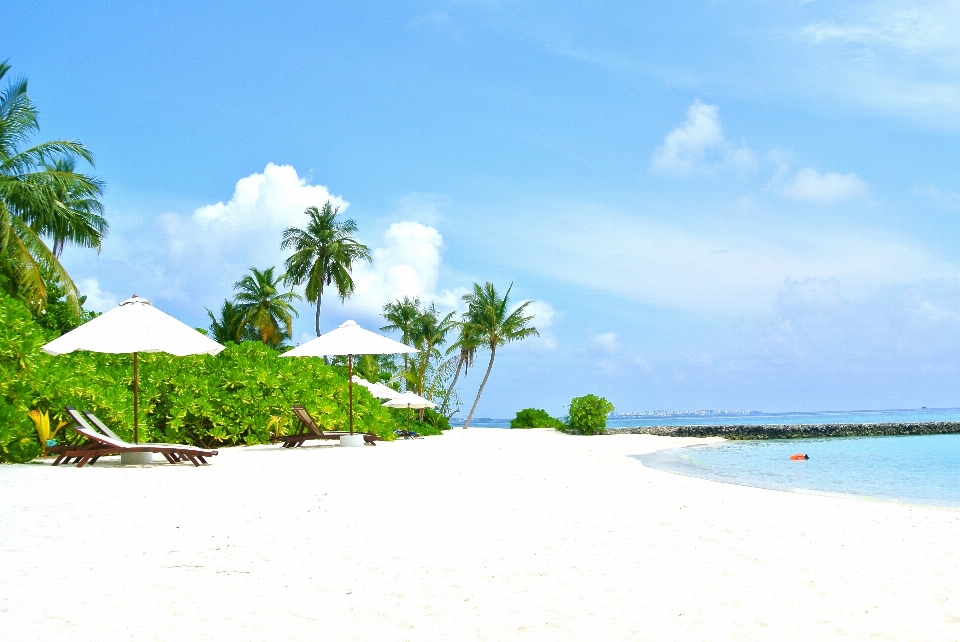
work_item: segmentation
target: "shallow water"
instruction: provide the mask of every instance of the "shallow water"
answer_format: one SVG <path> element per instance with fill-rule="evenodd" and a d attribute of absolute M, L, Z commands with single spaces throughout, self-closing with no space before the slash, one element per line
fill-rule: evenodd
<path fill-rule="evenodd" d="M 960 435 L 923 435 L 915 436 L 739 441 L 669 450 L 637 456 L 644 465 L 660 470 L 724 482 L 778 490 L 801 490 L 860 496 L 924 505 L 960 507 Z M 789 456 L 796 453 L 806 453 L 811 459 L 791 462 Z"/>
<path fill-rule="evenodd" d="M 922 408 L 912 409 L 766 413 L 757 412 L 745 415 L 681 415 L 661 417 L 636 417 L 608 419 L 607 428 L 622 428 L 648 426 L 725 425 L 769 425 L 879 423 L 904 423 L 950 421 L 960 421 L 960 408 Z M 472 427 L 509 428 L 509 419 L 478 418 L 472 422 Z M 459 427 L 463 422 L 454 420 L 455 427 Z"/>

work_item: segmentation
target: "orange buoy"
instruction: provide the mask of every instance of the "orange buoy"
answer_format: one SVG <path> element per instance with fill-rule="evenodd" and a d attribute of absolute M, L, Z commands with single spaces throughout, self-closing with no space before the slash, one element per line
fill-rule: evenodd
<path fill-rule="evenodd" d="M 805 460 L 809 459 L 809 456 L 805 454 L 802 453 L 798 454 L 791 455 L 789 459 L 794 461 Z"/>

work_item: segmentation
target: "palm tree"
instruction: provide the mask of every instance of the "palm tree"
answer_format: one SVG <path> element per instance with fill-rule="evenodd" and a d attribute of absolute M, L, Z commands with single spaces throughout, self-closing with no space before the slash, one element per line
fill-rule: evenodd
<path fill-rule="evenodd" d="M 459 350 L 455 375 L 446 392 L 440 408 L 440 414 L 447 416 L 449 402 L 462 370 L 466 377 L 469 367 L 473 365 L 476 350 L 479 346 L 479 342 L 472 333 L 474 327 L 462 321 L 455 321 L 455 326 L 460 332 L 457 340 L 447 350 L 448 355 L 455 351 Z"/>
<path fill-rule="evenodd" d="M 59 140 L 51 141 L 23 149 L 31 135 L 39 130 L 38 113 L 28 96 L 26 80 L 20 79 L 10 83 L 0 94 L 0 263 L 10 280 L 11 288 L 37 312 L 46 305 L 48 280 L 60 286 L 73 310 L 79 313 L 79 292 L 54 252 L 42 240 L 45 235 L 53 238 L 54 246 L 62 250 L 63 243 L 70 242 L 97 248 L 107 229 L 107 223 L 100 215 L 102 207 L 97 199 L 102 191 L 102 182 L 75 171 L 75 160 L 80 159 L 92 164 L 92 155 L 82 143 Z M 9 72 L 9 65 L 4 61 L 0 66 L 0 80 Z M 84 219 L 87 225 L 79 224 L 78 218 Z"/>
<path fill-rule="evenodd" d="M 401 341 L 405 344 L 409 344 L 415 324 L 423 313 L 419 297 L 410 298 L 406 297 L 387 304 L 383 307 L 383 317 L 391 323 L 380 328 L 381 331 L 400 331 L 402 336 Z M 403 354 L 404 390 L 408 390 L 406 375 L 409 373 L 409 361 L 408 354 Z"/>
<path fill-rule="evenodd" d="M 372 260 L 369 248 L 350 236 L 358 231 L 354 219 L 337 220 L 340 207 L 334 208 L 328 200 L 319 211 L 315 205 L 304 210 L 309 219 L 306 229 L 291 227 L 283 231 L 281 250 L 292 249 L 293 253 L 285 262 L 286 274 L 284 282 L 296 286 L 306 283 L 305 296 L 307 301 L 316 304 L 316 335 L 321 336 L 320 321 L 321 304 L 325 286 L 333 285 L 343 302 L 354 292 L 355 286 L 351 274 L 354 261 Z"/>
<path fill-rule="evenodd" d="M 231 301 L 225 300 L 222 305 L 219 319 L 207 308 L 206 310 L 211 322 L 210 329 L 212 338 L 219 343 L 234 342 L 240 343 L 245 337 L 248 327 L 244 322 L 244 314 L 238 305 Z"/>
<path fill-rule="evenodd" d="M 463 322 L 469 326 L 467 333 L 477 341 L 478 346 L 490 348 L 490 358 L 486 372 L 470 412 L 464 424 L 464 429 L 468 428 L 492 369 L 497 348 L 508 343 L 539 335 L 535 327 L 528 324 L 534 318 L 523 314 L 530 301 L 525 302 L 508 314 L 509 296 L 512 289 L 512 283 L 502 298 L 492 283 L 488 282 L 483 286 L 474 283 L 473 291 L 462 298 L 468 305 Z"/>
<path fill-rule="evenodd" d="M 242 315 L 243 326 L 250 326 L 257 334 L 263 343 L 277 348 L 283 341 L 292 336 L 292 317 L 298 315 L 291 301 L 302 298 L 293 291 L 281 293 L 278 287 L 284 279 L 283 275 L 274 277 L 274 266 L 262 271 L 251 267 L 251 274 L 245 276 L 233 286 L 236 292 L 235 301 Z"/>
<path fill-rule="evenodd" d="M 423 397 L 425 393 L 425 381 L 428 368 L 433 360 L 439 360 L 441 353 L 439 347 L 446 341 L 446 337 L 454 327 L 453 312 L 449 313 L 441 318 L 434 304 L 432 302 L 430 307 L 422 311 L 418 318 L 413 325 L 411 336 L 412 343 L 418 350 L 415 359 L 416 369 L 412 373 L 417 394 Z M 421 409 L 419 415 L 422 421 L 423 412 Z"/>

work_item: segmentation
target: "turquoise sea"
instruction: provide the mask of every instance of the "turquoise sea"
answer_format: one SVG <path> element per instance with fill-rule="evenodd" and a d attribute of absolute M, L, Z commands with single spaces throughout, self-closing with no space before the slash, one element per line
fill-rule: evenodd
<path fill-rule="evenodd" d="M 668 450 L 637 456 L 643 464 L 656 469 L 723 482 L 777 490 L 822 492 L 925 505 L 960 508 L 960 435 L 908 436 L 752 441 L 731 441 L 709 446 L 699 446 Z M 811 459 L 791 462 L 789 456 L 796 453 L 806 453 Z"/>
<path fill-rule="evenodd" d="M 716 425 L 813 424 L 881 423 L 933 422 L 938 421 L 960 421 L 960 408 L 923 408 L 911 409 L 799 412 L 769 413 L 757 412 L 738 415 L 720 415 L 680 414 L 668 416 L 653 416 L 618 418 L 609 419 L 607 423 L 608 428 L 623 428 L 645 426 Z M 509 419 L 475 418 L 470 425 L 475 427 L 494 428 L 509 428 Z M 456 426 L 462 425 L 462 421 L 452 423 Z"/>

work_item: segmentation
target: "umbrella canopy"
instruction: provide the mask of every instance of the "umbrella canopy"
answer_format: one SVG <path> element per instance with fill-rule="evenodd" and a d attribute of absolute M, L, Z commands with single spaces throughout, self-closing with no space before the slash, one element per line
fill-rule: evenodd
<path fill-rule="evenodd" d="M 405 392 L 383 403 L 382 406 L 392 408 L 422 409 L 423 408 L 435 408 L 436 404 L 411 392 Z"/>
<path fill-rule="evenodd" d="M 401 393 L 378 382 L 370 382 L 362 378 L 355 375 L 352 379 L 353 382 L 368 389 L 374 397 L 382 399 L 391 399 L 400 395 Z"/>
<path fill-rule="evenodd" d="M 353 400 L 352 389 L 353 385 L 352 362 L 353 355 L 411 353 L 419 350 L 362 328 L 355 321 L 347 320 L 336 329 L 280 355 L 282 357 L 316 357 L 340 355 L 348 356 L 348 373 L 350 434 L 353 434 Z"/>
<path fill-rule="evenodd" d="M 417 349 L 362 328 L 354 321 L 348 320 L 335 329 L 295 348 L 282 354 L 281 357 L 295 357 L 314 356 L 318 357 L 338 355 L 342 356 L 372 354 L 414 353 Z"/>
<path fill-rule="evenodd" d="M 178 356 L 201 354 L 215 355 L 223 350 L 223 346 L 169 315 L 152 306 L 148 300 L 134 296 L 116 307 L 43 346 L 40 350 L 52 355 L 61 355 L 79 350 L 106 353 L 163 352 Z"/>
<path fill-rule="evenodd" d="M 106 353 L 134 353 L 134 442 L 138 442 L 138 352 L 163 352 L 178 356 L 201 354 L 214 355 L 223 350 L 223 346 L 169 315 L 153 307 L 149 301 L 134 295 L 116 307 L 43 346 L 40 350 L 52 355 L 68 354 L 79 350 Z"/>

